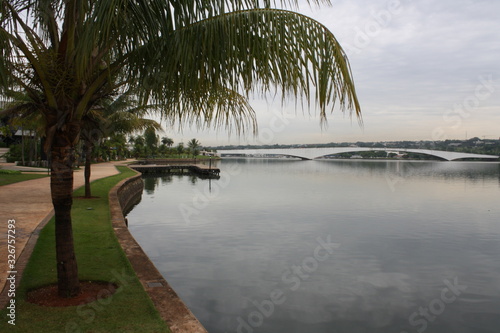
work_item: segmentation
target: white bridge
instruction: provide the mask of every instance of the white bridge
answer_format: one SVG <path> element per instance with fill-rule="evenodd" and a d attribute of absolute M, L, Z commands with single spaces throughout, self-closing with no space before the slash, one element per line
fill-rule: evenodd
<path fill-rule="evenodd" d="M 246 149 L 224 150 L 218 150 L 217 155 L 222 158 L 227 157 L 232 157 L 246 155 L 258 156 L 271 155 L 277 155 L 294 157 L 306 160 L 310 160 L 330 155 L 345 153 L 370 151 L 403 152 L 407 152 L 423 154 L 434 156 L 450 161 L 468 158 L 485 159 L 499 159 L 500 156 L 445 151 L 422 149 L 392 148 L 378 147 L 333 147 L 331 148 L 301 148 L 279 149 Z"/>

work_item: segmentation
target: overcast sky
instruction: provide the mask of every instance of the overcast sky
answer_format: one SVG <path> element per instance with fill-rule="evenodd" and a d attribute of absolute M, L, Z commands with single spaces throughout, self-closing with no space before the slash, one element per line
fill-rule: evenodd
<path fill-rule="evenodd" d="M 173 138 L 176 146 L 180 141 L 186 143 L 193 138 L 198 139 L 204 146 L 248 144 L 286 144 L 373 141 L 462 139 L 476 137 L 497 140 L 500 136 L 500 15 L 500 0 L 332 0 L 333 6 L 320 8 L 303 5 L 298 11 L 319 21 L 332 31 L 348 54 L 362 110 L 363 126 L 359 126 L 357 120 L 336 111 L 329 117 L 327 129 L 321 128 L 318 117 L 300 112 L 296 115 L 294 103 L 283 109 L 279 101 L 275 103 L 254 99 L 250 101 L 258 115 L 259 136 L 238 137 L 221 131 L 200 131 L 185 129 L 182 133 L 169 129 L 159 135 Z"/>

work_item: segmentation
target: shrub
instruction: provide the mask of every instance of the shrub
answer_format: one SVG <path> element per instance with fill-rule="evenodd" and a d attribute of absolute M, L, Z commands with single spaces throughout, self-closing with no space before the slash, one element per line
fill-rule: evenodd
<path fill-rule="evenodd" d="M 21 172 L 20 171 L 10 170 L 4 169 L 0 169 L 0 174 L 21 174 Z"/>

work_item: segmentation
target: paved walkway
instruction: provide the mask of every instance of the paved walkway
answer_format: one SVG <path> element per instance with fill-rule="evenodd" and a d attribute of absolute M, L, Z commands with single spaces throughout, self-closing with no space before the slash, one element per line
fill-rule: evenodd
<path fill-rule="evenodd" d="M 3 186 L 0 186 L 0 293 L 3 289 L 8 275 L 8 254 L 7 242 L 8 234 L 8 220 L 15 220 L 15 250 L 16 260 L 20 257 L 23 250 L 36 227 L 42 222 L 50 219 L 53 215 L 53 207 L 51 202 L 50 189 L 50 177 L 26 181 Z M 92 165 L 91 177 L 91 181 L 113 175 L 118 173 L 114 163 L 102 163 Z M 83 169 L 74 172 L 74 187 L 75 189 L 84 185 L 84 174 Z M 12 164 L 6 165 L 2 163 L 2 167 L 7 167 L 12 168 Z"/>

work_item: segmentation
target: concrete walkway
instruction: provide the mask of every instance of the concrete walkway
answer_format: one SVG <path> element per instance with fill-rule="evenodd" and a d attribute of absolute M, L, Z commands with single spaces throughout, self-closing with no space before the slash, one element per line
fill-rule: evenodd
<path fill-rule="evenodd" d="M 0 292 L 3 290 L 8 276 L 7 272 L 13 270 L 8 267 L 9 252 L 8 254 L 8 220 L 15 220 L 15 240 L 15 258 L 18 260 L 27 243 L 33 232 L 39 224 L 48 220 L 53 216 L 53 207 L 51 202 L 50 189 L 50 177 L 26 181 L 3 186 L 0 186 Z M 102 163 L 92 165 L 91 177 L 91 181 L 113 175 L 118 174 L 115 164 L 122 163 L 121 161 L 116 163 Z M 84 185 L 84 174 L 83 169 L 74 172 L 74 189 L 78 188 Z M 9 169 L 12 169 L 12 165 L 8 165 Z M 2 163 L 1 166 L 8 166 Z"/>

